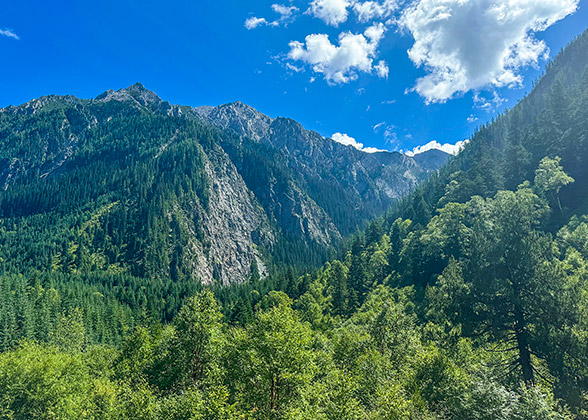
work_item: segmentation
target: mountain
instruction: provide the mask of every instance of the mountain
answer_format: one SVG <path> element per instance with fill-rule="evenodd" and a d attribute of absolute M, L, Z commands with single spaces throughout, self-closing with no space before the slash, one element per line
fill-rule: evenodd
<path fill-rule="evenodd" d="M 289 180 L 307 193 L 311 200 L 320 206 L 336 226 L 337 231 L 324 234 L 309 232 L 311 237 L 318 241 L 331 242 L 334 238 L 351 233 L 365 222 L 389 207 L 392 203 L 412 190 L 416 184 L 443 165 L 449 157 L 442 151 L 431 151 L 413 158 L 397 153 L 386 152 L 376 153 L 366 153 L 324 138 L 318 133 L 306 130 L 296 121 L 285 118 L 271 118 L 240 102 L 218 106 L 194 108 L 194 112 L 217 127 L 234 132 L 242 139 L 280 151 L 285 164 L 292 172 Z M 273 201 L 283 202 L 280 197 L 272 197 Z M 250 142 L 246 148 L 256 148 Z M 265 195 L 261 191 L 257 197 Z M 437 159 L 427 158 L 434 155 Z M 299 233 L 306 233 L 301 228 Z M 260 181 L 253 179 L 251 183 Z"/>
<path fill-rule="evenodd" d="M 307 130 L 289 118 L 271 118 L 242 103 L 193 108 L 170 104 L 138 83 L 115 92 L 110 90 L 88 101 L 71 96 L 45 96 L 22 105 L 0 108 L 0 215 L 3 228 L 0 237 L 4 271 L 36 270 L 66 273 L 109 272 L 177 281 L 227 284 L 245 281 L 250 275 L 266 275 L 270 267 L 322 263 L 333 246 L 415 188 L 447 160 L 447 156 L 409 158 L 399 153 L 365 153 Z"/>

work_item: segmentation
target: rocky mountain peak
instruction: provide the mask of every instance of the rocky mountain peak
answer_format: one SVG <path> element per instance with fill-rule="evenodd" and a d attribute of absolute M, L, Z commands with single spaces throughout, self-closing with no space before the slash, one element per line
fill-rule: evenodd
<path fill-rule="evenodd" d="M 128 87 L 115 91 L 111 89 L 99 95 L 95 99 L 96 101 L 105 102 L 111 101 L 111 100 L 135 102 L 143 106 L 150 106 L 159 104 L 163 102 L 156 93 L 145 88 L 141 83 L 138 82 Z"/>
<path fill-rule="evenodd" d="M 206 106 L 193 108 L 194 112 L 220 128 L 225 129 L 229 129 L 241 136 L 247 137 L 256 141 L 260 141 L 264 138 L 266 138 L 273 120 L 273 119 L 262 113 L 250 106 L 238 101 L 214 107 L 210 107 Z"/>
<path fill-rule="evenodd" d="M 441 150 L 437 149 L 432 149 L 413 156 L 414 161 L 420 165 L 428 167 L 434 170 L 438 169 L 446 163 L 450 156 L 445 152 Z"/>
<path fill-rule="evenodd" d="M 83 102 L 83 100 L 81 100 L 72 95 L 67 95 L 63 96 L 59 95 L 46 95 L 29 101 L 21 105 L 15 106 L 10 105 L 10 106 L 0 109 L 0 112 L 16 114 L 34 114 L 40 110 L 48 106 L 61 107 L 78 103 Z"/>

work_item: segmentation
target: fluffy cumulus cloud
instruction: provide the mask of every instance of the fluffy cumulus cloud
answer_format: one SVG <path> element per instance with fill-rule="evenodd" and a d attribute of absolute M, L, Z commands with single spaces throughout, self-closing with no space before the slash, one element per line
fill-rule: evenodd
<path fill-rule="evenodd" d="M 412 151 L 406 151 L 405 154 L 409 156 L 412 156 L 423 153 L 430 150 L 437 149 L 445 152 L 452 155 L 457 155 L 464 147 L 469 141 L 469 140 L 458 141 L 458 142 L 454 144 L 442 144 L 436 141 L 432 141 L 424 145 L 419 146 L 415 147 Z"/>
<path fill-rule="evenodd" d="M 392 13 L 398 8 L 398 4 L 397 0 L 384 0 L 383 2 L 371 1 L 357 1 L 352 4 L 352 8 L 357 17 L 357 19 L 360 23 L 364 23 L 372 21 L 376 19 L 385 19 L 391 16 Z"/>
<path fill-rule="evenodd" d="M 327 25 L 337 26 L 347 20 L 348 16 L 348 8 L 352 3 L 348 0 L 313 0 L 311 3 L 307 13 L 311 14 L 317 18 L 322 19 Z"/>
<path fill-rule="evenodd" d="M 381 59 L 375 67 L 374 65 L 374 71 L 375 69 L 377 75 L 381 78 L 387 78 L 389 73 L 389 68 L 386 62 L 382 60 Z"/>
<path fill-rule="evenodd" d="M 357 149 L 364 152 L 369 153 L 373 153 L 385 151 L 372 147 L 364 147 L 364 144 L 356 141 L 354 138 L 346 134 L 337 132 L 332 135 L 331 139 L 341 144 L 348 146 L 352 146 Z"/>
<path fill-rule="evenodd" d="M 520 85 L 522 80 L 519 70 L 523 66 L 536 64 L 538 60 L 549 53 L 544 42 L 536 39 L 532 34 L 543 30 L 577 10 L 578 0 L 418 0 L 403 11 L 399 19 L 399 26 L 413 35 L 414 43 L 408 53 L 411 60 L 418 66 L 424 66 L 428 74 L 417 80 L 414 90 L 424 97 L 427 102 L 444 102 L 457 94 L 490 86 L 499 87 Z"/>
<path fill-rule="evenodd" d="M 304 14 L 311 15 L 322 20 L 325 24 L 337 27 L 348 20 L 350 15 L 356 17 L 357 22 L 365 25 L 363 33 L 344 31 L 338 35 L 338 43 L 332 43 L 328 35 L 320 33 L 309 34 L 303 42 L 293 40 L 289 44 L 290 50 L 287 55 L 288 59 L 309 64 L 316 73 L 321 73 L 330 85 L 346 83 L 357 79 L 359 73 L 371 73 L 383 79 L 388 79 L 390 70 L 386 60 L 379 59 L 377 50 L 384 33 L 394 22 L 393 14 L 399 10 L 399 4 L 404 0 L 309 0 L 308 7 Z M 249 30 L 264 26 L 277 27 L 286 26 L 298 17 L 300 11 L 296 6 L 275 3 L 271 5 L 272 11 L 280 16 L 274 20 L 264 17 L 253 16 L 246 19 L 244 26 Z"/>
<path fill-rule="evenodd" d="M 3 28 L 5 29 L 0 29 L 0 35 L 15 39 L 17 40 L 20 39 L 16 33 L 11 29 Z"/>
<path fill-rule="evenodd" d="M 295 61 L 299 61 L 309 64 L 315 72 L 323 74 L 326 80 L 330 84 L 348 83 L 350 81 L 357 79 L 358 72 L 370 73 L 375 70 L 379 77 L 388 77 L 388 67 L 384 61 L 380 61 L 375 67 L 373 61 L 377 54 L 377 48 L 385 30 L 384 25 L 380 23 L 369 27 L 361 34 L 354 34 L 350 32 L 344 32 L 339 35 L 338 45 L 332 44 L 327 34 L 312 34 L 307 36 L 304 43 L 297 41 L 289 42 L 290 50 L 287 57 Z"/>

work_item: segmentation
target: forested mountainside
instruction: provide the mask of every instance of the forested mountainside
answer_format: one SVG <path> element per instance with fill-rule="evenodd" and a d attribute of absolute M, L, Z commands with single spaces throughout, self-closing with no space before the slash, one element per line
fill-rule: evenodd
<path fill-rule="evenodd" d="M 304 185 L 308 194 L 328 215 L 343 236 L 352 232 L 365 221 L 371 219 L 389 207 L 393 202 L 407 194 L 421 180 L 433 171 L 441 167 L 448 159 L 448 155 L 438 150 L 432 150 L 411 158 L 399 153 L 366 153 L 333 141 L 327 141 L 318 133 L 306 130 L 299 124 L 291 119 L 283 118 L 272 119 L 256 111 L 243 103 L 238 102 L 213 108 L 196 108 L 195 112 L 218 127 L 231 130 L 241 136 L 285 152 L 284 165 L 301 176 L 293 182 Z M 246 179 L 255 191 L 266 186 L 271 180 L 260 175 L 259 171 L 248 171 Z M 258 196 L 266 198 L 261 191 Z"/>
<path fill-rule="evenodd" d="M 588 420 L 588 168 L 588 31 L 576 39 L 552 62 L 531 93 L 514 108 L 477 131 L 464 151 L 407 197 L 349 241 L 337 258 L 301 277 L 288 268 L 263 278 L 256 269 L 245 283 L 176 292 L 178 282 L 164 276 L 151 278 L 94 271 L 72 275 L 51 269 L 1 275 L 0 314 L 0 416 L 12 419 L 78 418 L 123 419 L 381 419 Z M 254 112 L 238 103 L 235 110 L 173 108 L 234 132 L 234 150 L 228 152 L 225 137 L 205 126 L 214 142 L 234 162 L 242 145 L 274 150 L 272 120 L 255 113 L 249 125 L 233 115 Z M 5 204 L 4 236 L 15 235 L 5 223 L 48 223 L 64 219 L 57 204 L 50 220 Z M 5 192 L 16 203 L 35 179 L 23 170 Z M 206 182 L 189 184 L 198 200 L 206 202 Z M 324 170 L 327 163 L 315 163 L 299 180 Z M 55 183 L 69 175 L 66 170 L 60 175 L 43 177 Z M 100 215 L 83 225 L 88 230 L 99 224 Z M 210 159 L 209 145 L 202 146 L 201 160 Z M 285 169 L 308 157 L 288 158 Z M 268 215 L 263 201 L 252 188 L 252 195 Z M 31 226 L 31 237 L 45 231 Z M 59 197 L 56 185 L 48 197 Z M 237 173 L 244 173 L 241 164 L 235 164 Z"/>
<path fill-rule="evenodd" d="M 2 270 L 19 273 L 31 269 L 64 273 L 102 272 L 179 281 L 227 284 L 246 280 L 254 271 L 266 275 L 270 266 L 321 264 L 335 244 L 410 191 L 443 163 L 445 159 L 419 160 L 396 153 L 366 154 L 306 130 L 294 121 L 285 118 L 271 119 L 239 102 L 207 110 L 171 105 L 138 84 L 117 92 L 109 91 L 89 101 L 71 97 L 46 96 L 16 107 L 0 109 L 0 201 Z M 221 115 L 231 115 L 231 124 L 221 125 Z"/>
<path fill-rule="evenodd" d="M 561 209 L 559 204 L 551 222 L 561 225 L 575 212 L 585 213 L 588 209 L 588 134 L 587 130 L 588 116 L 586 89 L 588 85 L 588 35 L 584 33 L 575 40 L 548 65 L 546 72 L 537 82 L 532 92 L 514 107 L 490 123 L 478 128 L 469 145 L 457 158 L 452 160 L 439 174 L 402 205 L 394 208 L 389 219 L 394 220 L 397 215 L 407 216 L 414 206 L 411 200 L 424 198 L 426 205 L 425 212 L 434 211 L 449 202 L 464 202 L 474 195 L 488 197 L 502 189 L 514 189 L 524 181 L 533 179 L 534 171 L 545 156 L 560 157 L 562 166 L 577 181 L 572 187 L 562 189 L 560 199 L 567 209 Z M 550 199 L 555 201 L 555 195 L 550 192 Z"/>

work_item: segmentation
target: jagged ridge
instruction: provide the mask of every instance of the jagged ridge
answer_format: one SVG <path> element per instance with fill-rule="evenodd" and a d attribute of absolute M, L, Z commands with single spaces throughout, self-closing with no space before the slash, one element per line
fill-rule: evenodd
<path fill-rule="evenodd" d="M 87 101 L 69 96 L 46 96 L 16 107 L 0 109 L 0 184 L 5 192 L 0 196 L 0 216 L 14 225 L 21 239 L 34 234 L 31 219 L 53 217 L 55 228 L 47 233 L 48 258 L 39 260 L 34 243 L 25 243 L 22 258 L 36 269 L 56 264 L 58 270 L 123 270 L 142 276 L 192 278 L 207 283 L 217 281 L 226 284 L 245 280 L 254 268 L 264 275 L 268 264 L 297 264 L 323 261 L 328 249 L 410 191 L 443 163 L 443 156 L 431 160 L 415 159 L 396 153 L 368 154 L 332 141 L 288 118 L 271 118 L 240 102 L 213 107 L 192 108 L 170 104 L 139 83 L 117 91 L 109 90 Z M 81 233 L 75 224 L 94 219 L 99 233 L 120 218 L 139 218 L 123 232 L 105 232 L 116 245 L 88 242 L 75 236 L 90 236 L 87 230 Z M 81 256 L 68 267 L 63 265 L 64 246 L 78 250 L 85 248 L 95 262 L 92 267 L 81 267 Z M 76 233 L 63 246 L 58 232 L 63 229 Z M 96 184 L 95 193 L 90 194 L 83 190 L 89 175 Z M 80 197 L 67 197 L 68 191 L 73 191 Z M 72 221 L 73 213 L 83 221 Z"/>

